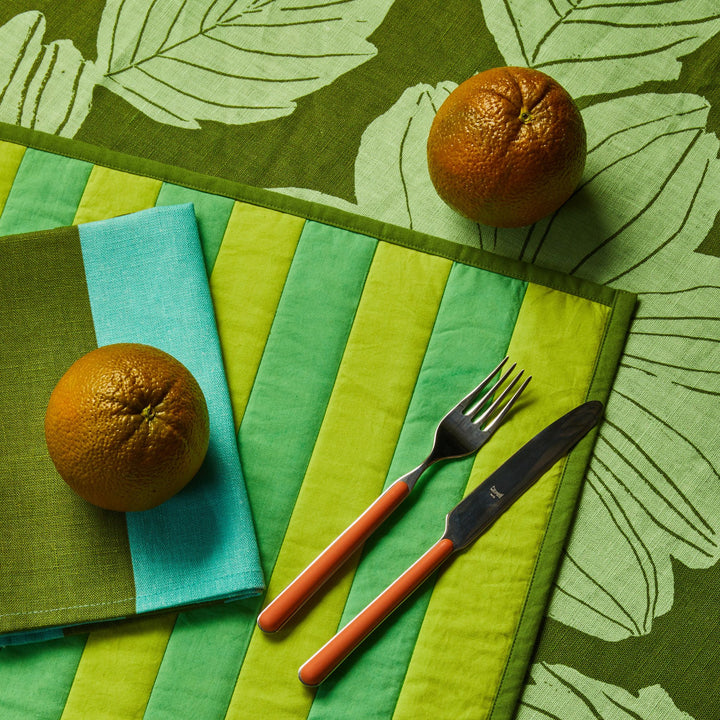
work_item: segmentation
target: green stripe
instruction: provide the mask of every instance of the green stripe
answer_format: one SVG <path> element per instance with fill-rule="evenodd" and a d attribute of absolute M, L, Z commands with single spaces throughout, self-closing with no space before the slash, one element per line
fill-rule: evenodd
<path fill-rule="evenodd" d="M 19 373 L 0 376 L 0 417 L 7 419 L 0 441 L 0 494 L 0 564 L 2 575 L 0 586 L 0 633 L 14 630 L 20 620 L 28 628 L 84 621 L 95 605 L 110 603 L 114 615 L 122 615 L 134 609 L 134 589 L 130 564 L 100 551 L 105 547 L 124 547 L 129 560 L 124 516 L 94 508 L 74 494 L 60 479 L 45 449 L 43 421 L 48 398 L 57 380 L 76 358 L 96 347 L 95 337 L 77 228 L 6 237 L 0 243 L 3 260 L 16 270 L 12 277 L 4 275 L 0 294 L 3 298 L 0 335 L 7 339 L 0 348 L 0 367 L 23 369 Z M 108 580 L 98 584 L 98 575 Z"/>
<path fill-rule="evenodd" d="M 82 635 L 44 643 L 0 648 L 0 673 L 2 680 L 0 687 L 0 706 L 3 720 L 59 720 L 85 644 L 86 637 Z"/>
<path fill-rule="evenodd" d="M 19 167 L 0 220 L 0 235 L 31 231 L 35 231 L 71 225 L 74 219 L 79 200 L 93 166 L 85 162 L 42 152 L 31 148 L 26 151 Z"/>
<path fill-rule="evenodd" d="M 234 205 L 234 199 L 211 194 L 169 183 L 164 183 L 154 205 L 163 206 L 190 203 L 194 205 L 203 252 L 208 275 L 212 272 L 228 221 Z"/>
<path fill-rule="evenodd" d="M 239 434 L 242 461 L 255 521 L 263 568 L 268 578 L 271 573 L 304 476 L 327 405 L 376 245 L 373 239 L 314 223 L 306 223 L 287 280 Z"/>
<path fill-rule="evenodd" d="M 307 223 L 301 234 L 239 433 L 243 469 L 250 498 L 266 577 L 271 573 L 297 497 L 334 382 L 377 241 L 316 223 Z M 192 699 L 180 691 L 184 685 L 211 688 L 216 677 L 227 677 L 234 683 L 260 607 L 261 598 L 225 608 L 204 610 L 198 619 L 203 629 L 203 644 L 210 648 L 234 638 L 232 654 L 209 653 L 202 663 L 193 655 L 199 651 L 198 644 L 182 643 L 184 636 L 192 638 L 195 619 L 188 616 L 173 634 L 145 719 L 186 716 L 199 719 L 219 717 L 230 699 L 221 691 Z"/>
<path fill-rule="evenodd" d="M 437 422 L 453 405 L 490 372 L 505 355 L 526 287 L 524 282 L 456 263 L 451 272 L 415 391 L 393 460 L 386 485 L 418 464 L 429 451 Z M 423 476 L 403 509 L 367 544 L 340 624 L 344 625 L 436 541 L 442 533 L 445 513 L 462 497 L 473 462 L 469 458 L 438 465 Z M 309 718 L 340 717 L 348 718 L 391 717 L 399 695 L 433 585 L 431 580 L 423 591 L 410 600 L 368 643 L 323 684 L 316 698 Z"/>
<path fill-rule="evenodd" d="M 320 550 L 364 510 L 382 489 L 392 458 L 452 264 L 436 257 L 381 242 L 376 251 L 318 437 L 269 585 L 268 596 L 275 596 Z M 258 630 L 254 632 L 227 717 L 303 718 L 310 710 L 311 696 L 297 681 L 297 668 L 330 636 L 337 626 L 346 599 L 354 563 L 350 562 L 344 572 L 324 589 L 299 623 L 293 623 L 290 635 L 269 638 Z"/>
<path fill-rule="evenodd" d="M 187 717 L 196 720 L 217 720 L 223 717 L 230 700 L 243 659 L 243 655 L 258 612 L 258 598 L 251 598 L 230 603 L 210 606 L 180 613 L 169 639 L 142 720 L 174 720 Z"/>

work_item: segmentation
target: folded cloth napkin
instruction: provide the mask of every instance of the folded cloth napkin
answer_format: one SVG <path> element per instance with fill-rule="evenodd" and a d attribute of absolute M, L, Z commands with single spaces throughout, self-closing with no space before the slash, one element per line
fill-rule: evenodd
<path fill-rule="evenodd" d="M 69 627 L 261 593 L 264 586 L 251 514 L 240 464 L 229 394 L 193 206 L 189 204 L 156 208 L 108 220 L 0 238 L 0 500 L 0 645 L 61 636 Z M 200 472 L 182 492 L 153 510 L 134 513 L 107 512 L 82 500 L 61 480 L 50 459 L 44 442 L 44 413 L 52 388 L 74 360 L 95 347 L 117 342 L 139 342 L 159 347 L 182 361 L 199 381 L 207 400 L 211 422 L 210 448 Z"/>

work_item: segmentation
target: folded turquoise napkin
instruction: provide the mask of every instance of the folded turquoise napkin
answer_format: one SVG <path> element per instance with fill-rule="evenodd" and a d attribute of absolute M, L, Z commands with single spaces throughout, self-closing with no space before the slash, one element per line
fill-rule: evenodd
<path fill-rule="evenodd" d="M 260 593 L 264 585 L 252 519 L 239 458 L 231 405 L 193 205 L 156 208 L 100 222 L 0 238 L 2 303 L 0 325 L 3 341 L 0 353 L 0 545 L 0 645 L 58 636 L 70 627 Z M 153 510 L 124 514 L 98 509 L 77 497 L 61 480 L 47 454 L 43 431 L 44 410 L 54 385 L 73 361 L 92 348 L 118 342 L 140 342 L 165 350 L 185 364 L 199 382 L 207 400 L 211 426 L 210 448 L 200 472 L 182 492 Z"/>

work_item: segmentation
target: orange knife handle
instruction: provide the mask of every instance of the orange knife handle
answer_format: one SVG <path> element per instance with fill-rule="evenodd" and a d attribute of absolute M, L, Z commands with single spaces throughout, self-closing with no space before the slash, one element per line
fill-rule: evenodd
<path fill-rule="evenodd" d="M 438 567 L 455 549 L 452 541 L 447 538 L 442 538 L 433 546 L 385 590 L 330 640 L 301 667 L 298 674 L 302 683 L 309 686 L 319 685 L 366 637 Z"/>
<path fill-rule="evenodd" d="M 353 553 L 395 509 L 409 493 L 409 486 L 401 479 L 396 481 L 389 487 L 289 585 L 260 613 L 257 621 L 260 628 L 266 632 L 274 632 L 280 629 L 300 608 L 345 562 Z"/>

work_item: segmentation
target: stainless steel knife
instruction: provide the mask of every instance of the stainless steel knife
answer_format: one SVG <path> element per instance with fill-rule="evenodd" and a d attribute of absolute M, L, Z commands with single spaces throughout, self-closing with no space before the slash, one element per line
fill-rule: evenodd
<path fill-rule="evenodd" d="M 298 674 L 302 683 L 309 686 L 319 685 L 362 641 L 442 563 L 453 553 L 466 547 L 482 534 L 528 489 L 598 423 L 603 411 L 603 404 L 597 401 L 589 401 L 577 407 L 548 426 L 528 442 L 456 506 L 446 517 L 445 531 L 440 539 L 407 570 L 308 660 L 300 669 Z"/>

